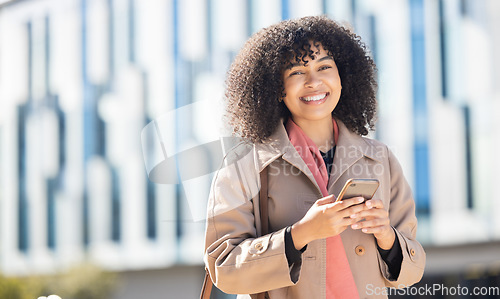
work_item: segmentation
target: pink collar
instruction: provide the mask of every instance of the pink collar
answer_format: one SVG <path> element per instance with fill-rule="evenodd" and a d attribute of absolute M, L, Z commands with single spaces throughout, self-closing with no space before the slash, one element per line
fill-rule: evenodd
<path fill-rule="evenodd" d="M 290 117 L 285 125 L 290 141 L 297 151 L 310 170 L 324 197 L 328 195 L 327 187 L 328 181 L 328 176 L 327 169 L 321 154 L 317 146 Z M 338 143 L 339 131 L 338 125 L 334 118 L 332 118 L 334 130 L 334 139 L 335 145 Z"/>

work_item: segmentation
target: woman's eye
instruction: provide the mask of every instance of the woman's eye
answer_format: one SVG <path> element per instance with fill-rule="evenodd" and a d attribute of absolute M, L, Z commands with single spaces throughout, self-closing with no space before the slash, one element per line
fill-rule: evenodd
<path fill-rule="evenodd" d="M 301 74 L 303 73 L 299 71 L 295 71 L 289 74 L 291 75 L 288 76 L 292 76 Z"/>
<path fill-rule="evenodd" d="M 330 69 L 331 67 L 332 66 L 324 65 L 326 66 L 322 66 L 318 69 L 321 71 L 321 70 Z"/>

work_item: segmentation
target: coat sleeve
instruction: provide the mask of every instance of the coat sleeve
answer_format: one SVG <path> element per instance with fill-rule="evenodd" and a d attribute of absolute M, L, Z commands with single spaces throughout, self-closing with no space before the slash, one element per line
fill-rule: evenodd
<path fill-rule="evenodd" d="M 409 286 L 419 282 L 423 275 L 425 266 L 426 256 L 425 252 L 422 246 L 416 239 L 417 223 L 417 219 L 415 215 L 415 204 L 410 187 L 403 174 L 402 169 L 398 161 L 390 150 L 388 150 L 388 156 L 390 172 L 390 197 L 389 216 L 391 225 L 394 227 L 401 247 L 403 257 L 400 274 L 395 280 L 391 277 L 387 266 L 379 254 L 379 263 L 387 286 L 400 288 Z"/>
<path fill-rule="evenodd" d="M 295 284 L 298 279 L 298 273 L 297 266 L 289 268 L 285 252 L 285 228 L 257 238 L 257 223 L 255 215 L 254 201 L 258 202 L 258 190 L 255 186 L 260 185 L 258 171 L 249 171 L 249 164 L 242 160 L 218 171 L 215 176 L 212 185 L 207 208 L 207 221 L 205 239 L 205 250 L 204 261 L 213 282 L 222 291 L 233 294 L 251 294 L 288 286 Z"/>

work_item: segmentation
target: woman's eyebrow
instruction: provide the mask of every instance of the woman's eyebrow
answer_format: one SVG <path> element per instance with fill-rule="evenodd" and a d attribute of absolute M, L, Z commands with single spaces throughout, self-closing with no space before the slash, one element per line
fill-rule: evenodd
<path fill-rule="evenodd" d="M 332 56 L 325 56 L 321 58 L 316 62 L 321 62 L 327 60 L 334 60 Z"/>
<path fill-rule="evenodd" d="M 293 63 L 289 65 L 286 69 L 287 70 L 291 69 L 295 67 L 303 66 L 305 64 L 301 63 Z M 317 63 L 327 60 L 333 60 L 333 57 L 331 56 L 325 56 L 316 61 L 319 62 Z"/>

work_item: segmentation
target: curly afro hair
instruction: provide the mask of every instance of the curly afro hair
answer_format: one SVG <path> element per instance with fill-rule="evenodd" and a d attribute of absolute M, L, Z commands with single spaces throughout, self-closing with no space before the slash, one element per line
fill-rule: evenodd
<path fill-rule="evenodd" d="M 294 61 L 301 62 L 307 57 L 314 59 L 315 54 L 311 49 L 311 42 L 321 44 L 327 53 L 333 57 L 338 69 L 342 84 L 342 90 L 339 103 L 331 114 L 344 123 L 348 129 L 359 135 L 367 135 L 369 129 L 373 129 L 376 115 L 376 67 L 359 36 L 324 16 L 316 16 L 284 21 L 263 29 L 253 35 L 245 44 L 233 62 L 228 72 L 226 83 L 225 98 L 227 106 L 226 115 L 228 122 L 235 134 L 255 142 L 261 142 L 270 136 L 278 126 L 280 119 L 289 117 L 290 113 L 284 102 L 278 100 L 284 96 L 283 79 L 283 71 Z"/>

